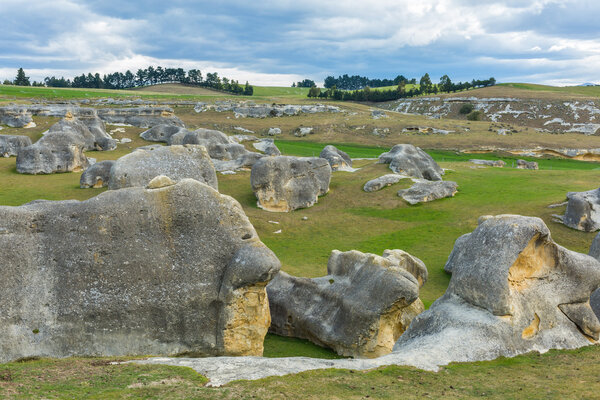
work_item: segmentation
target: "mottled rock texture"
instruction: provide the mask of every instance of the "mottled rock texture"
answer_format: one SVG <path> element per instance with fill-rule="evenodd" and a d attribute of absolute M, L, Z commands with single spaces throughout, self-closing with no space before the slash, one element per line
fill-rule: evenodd
<path fill-rule="evenodd" d="M 253 191 L 258 200 L 258 205 L 265 210 L 275 212 L 286 212 L 301 208 L 310 207 L 318 201 L 318 197 L 328 193 L 331 176 L 331 168 L 326 160 L 321 158 L 279 156 L 277 157 L 263 157 L 253 165 L 251 172 L 251 183 Z"/>
<path fill-rule="evenodd" d="M 144 128 L 149 128 L 156 125 L 167 124 L 184 127 L 183 122 L 174 114 L 173 109 L 166 107 L 131 107 L 129 108 L 102 108 L 97 111 L 99 117 L 107 123 L 112 124 L 116 123 L 121 124 L 126 124 Z"/>
<path fill-rule="evenodd" d="M 192 145 L 163 146 L 157 145 L 140 148 L 118 159 L 110 170 L 109 189 L 118 189 L 126 187 L 137 186 L 145 187 L 153 178 L 159 175 L 165 175 L 176 181 L 186 178 L 195 179 L 217 189 L 218 185 L 214 166 L 204 146 Z"/>
<path fill-rule="evenodd" d="M 347 170 L 352 168 L 352 161 L 348 154 L 338 149 L 332 145 L 327 145 L 320 153 L 319 157 L 326 159 L 329 163 L 333 171 L 342 170 Z"/>
<path fill-rule="evenodd" d="M 518 159 L 517 162 L 517 168 L 520 169 L 526 169 L 537 170 L 539 169 L 538 164 L 538 163 L 533 161 L 529 162 L 521 159 Z"/>
<path fill-rule="evenodd" d="M 82 174 L 80 180 L 80 188 L 99 188 L 108 186 L 108 184 L 110 177 L 110 172 L 112 167 L 116 162 L 112 160 L 106 160 L 94 164 L 88 167 Z"/>
<path fill-rule="evenodd" d="M 422 261 L 400 250 L 386 250 L 383 257 L 356 251 L 341 252 L 334 250 L 329 259 L 326 276 L 314 279 L 294 277 L 281 271 L 267 287 L 272 319 L 270 331 L 279 335 L 303 338 L 322 346 L 331 348 L 340 355 L 373 358 L 391 352 L 394 344 L 416 315 L 425 309 L 418 297 L 420 284 L 426 280 L 427 271 Z"/>
<path fill-rule="evenodd" d="M 600 229 L 600 188 L 583 192 L 570 192 L 566 195 L 568 200 L 565 215 L 561 218 L 563 223 L 571 228 L 583 231 L 590 232 L 596 231 Z"/>
<path fill-rule="evenodd" d="M 169 124 L 159 124 L 161 125 L 156 125 L 140 134 L 140 137 L 144 139 L 149 141 L 169 143 L 169 139 L 176 134 L 182 134 L 184 135 L 190 132 L 190 131 L 180 126 Z"/>
<path fill-rule="evenodd" d="M 280 150 L 277 147 L 274 143 L 274 139 L 262 139 L 253 144 L 253 147 L 258 150 L 269 156 L 280 156 L 281 154 Z"/>
<path fill-rule="evenodd" d="M 369 181 L 364 185 L 363 190 L 367 192 L 372 192 L 380 190 L 385 187 L 390 186 L 394 184 L 399 182 L 400 180 L 410 178 L 406 175 L 398 174 L 387 174 L 374 179 Z"/>
<path fill-rule="evenodd" d="M 380 155 L 379 162 L 389 164 L 391 170 L 395 173 L 405 174 L 415 178 L 436 181 L 442 180 L 441 176 L 445 174 L 435 161 L 426 153 L 418 147 L 408 144 L 399 144 L 392 147 L 390 151 Z"/>
<path fill-rule="evenodd" d="M 260 240 L 237 201 L 196 180 L 186 179 L 174 185 L 156 185 L 154 190 L 138 187 L 105 192 L 87 201 L 37 201 L 18 207 L 0 207 L 0 252 L 2 256 L 0 290 L 2 309 L 0 316 L 0 362 L 29 357 L 107 356 L 153 354 L 173 355 L 183 353 L 203 355 L 261 355 L 270 317 L 265 287 L 280 268 L 279 260 Z"/>
<path fill-rule="evenodd" d="M 48 133 L 41 138 L 34 144 L 23 148 L 17 153 L 16 166 L 17 172 L 27 174 L 47 174 L 59 172 L 76 172 L 81 171 L 88 167 L 89 163 L 87 158 L 84 153 L 87 144 L 81 136 L 69 130 Z"/>
<path fill-rule="evenodd" d="M 470 162 L 475 164 L 478 165 L 490 166 L 495 167 L 503 167 L 507 164 L 502 160 L 489 160 L 475 159 L 471 159 Z"/>
<path fill-rule="evenodd" d="M 407 202 L 412 205 L 424 202 L 428 202 L 447 197 L 453 197 L 457 192 L 458 185 L 452 181 L 435 181 L 419 180 L 407 189 L 398 190 L 398 196 L 402 197 Z"/>
<path fill-rule="evenodd" d="M 75 118 L 69 111 L 64 118 L 49 128 L 48 133 L 61 132 L 67 132 L 80 137 L 85 144 L 85 150 L 96 150 L 101 151 L 114 150 L 117 146 L 116 141 L 106 132 L 104 122 L 97 117 L 94 113 L 82 115 L 80 118 Z"/>
<path fill-rule="evenodd" d="M 28 136 L 10 135 L 0 135 L 0 156 L 6 157 L 15 156 L 17 155 L 19 150 L 32 144 L 31 140 Z"/>

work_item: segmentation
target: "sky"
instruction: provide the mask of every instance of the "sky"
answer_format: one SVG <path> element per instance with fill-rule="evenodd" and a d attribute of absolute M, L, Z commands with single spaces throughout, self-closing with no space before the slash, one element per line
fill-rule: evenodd
<path fill-rule="evenodd" d="M 495 78 L 500 82 L 527 82 L 557 85 L 575 85 L 589 82 L 600 83 L 600 25 L 596 22 L 600 11 L 600 0 L 345 0 L 341 1 L 311 0 L 216 1 L 166 0 L 0 0 L 0 79 L 14 79 L 17 68 L 22 67 L 33 81 L 52 75 L 69 77 L 89 72 L 102 74 L 155 66 L 193 68 L 257 85 L 290 86 L 292 82 L 308 78 L 321 83 L 327 75 L 356 74 L 373 78 L 393 78 L 399 74 L 419 79 L 426 71 L 436 82 L 445 73 L 454 81 Z"/>

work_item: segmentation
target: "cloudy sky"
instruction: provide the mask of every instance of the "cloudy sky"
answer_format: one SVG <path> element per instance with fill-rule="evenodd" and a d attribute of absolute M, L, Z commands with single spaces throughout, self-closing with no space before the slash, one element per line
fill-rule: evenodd
<path fill-rule="evenodd" d="M 0 79 L 13 79 L 17 68 L 22 66 L 31 78 L 39 80 L 48 75 L 72 77 L 83 72 L 105 73 L 156 65 L 199 69 L 259 85 L 289 85 L 294 81 L 309 77 L 321 83 L 326 75 L 358 74 L 376 78 L 392 78 L 399 74 L 418 78 L 427 71 L 435 81 L 445 73 L 455 80 L 496 77 L 500 82 L 530 82 L 563 85 L 600 81 L 600 24 L 596 21 L 600 11 L 600 1 L 596 0 L 334 0 L 266 0 L 250 2 L 246 0 L 197 1 L 185 0 L 46 0 L 0 0 Z"/>

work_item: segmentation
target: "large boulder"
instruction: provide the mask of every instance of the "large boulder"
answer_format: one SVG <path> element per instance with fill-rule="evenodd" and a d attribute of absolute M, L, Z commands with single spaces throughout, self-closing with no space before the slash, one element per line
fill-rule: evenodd
<path fill-rule="evenodd" d="M 190 133 L 190 131 L 180 126 L 169 124 L 160 124 L 153 127 L 141 133 L 140 137 L 148 141 L 160 142 L 169 143 L 170 139 L 173 135 L 178 134 L 185 136 L 186 134 Z M 178 144 L 184 144 L 182 143 L 175 143 Z"/>
<path fill-rule="evenodd" d="M 98 117 L 96 109 L 84 108 L 80 108 L 76 118 L 85 125 L 94 138 L 94 149 L 104 151 L 117 149 L 117 142 L 106 132 L 106 126 L 103 120 Z M 65 118 L 68 119 L 72 114 L 68 111 Z"/>
<path fill-rule="evenodd" d="M 85 150 L 97 150 L 101 151 L 114 150 L 117 146 L 116 141 L 106 133 L 104 123 L 96 115 L 88 115 L 83 119 L 75 118 L 70 112 L 64 118 L 49 128 L 48 133 L 61 132 L 67 132 L 75 136 L 79 136 L 85 144 Z M 92 130 L 88 127 L 85 122 L 91 126 Z"/>
<path fill-rule="evenodd" d="M 487 360 L 503 356 L 508 357 L 532 351 L 576 348 L 596 343 L 600 333 L 600 324 L 589 304 L 591 293 L 600 286 L 600 263 L 592 257 L 565 249 L 554 242 L 542 219 L 512 215 L 501 215 L 493 217 L 483 217 L 474 231 L 458 240 L 450 258 L 452 277 L 446 293 L 425 312 L 416 317 L 394 347 L 394 354 L 404 358 L 426 356 L 425 364 L 442 365 L 452 362 Z"/>
<path fill-rule="evenodd" d="M 439 181 L 417 180 L 410 188 L 399 190 L 397 194 L 410 204 L 412 205 L 424 202 L 428 202 L 447 197 L 453 197 L 457 192 L 458 183 L 451 181 Z"/>
<path fill-rule="evenodd" d="M 6 157 L 15 156 L 17 155 L 19 150 L 32 144 L 31 140 L 28 136 L 10 135 L 0 135 L 0 156 Z"/>
<path fill-rule="evenodd" d="M 352 161 L 348 154 L 338 149 L 332 145 L 327 145 L 320 153 L 319 157 L 327 160 L 331 167 L 332 171 L 343 170 L 352 170 Z"/>
<path fill-rule="evenodd" d="M 175 181 L 187 178 L 195 179 L 216 189 L 218 185 L 215 170 L 207 151 L 203 146 L 193 145 L 187 145 L 163 146 L 158 145 L 140 148 L 118 159 L 111 169 L 108 187 L 111 190 L 134 186 L 145 187 L 155 176 L 165 175 Z"/>
<path fill-rule="evenodd" d="M 71 131 L 57 131 L 48 133 L 32 145 L 23 148 L 17 153 L 16 166 L 17 172 L 27 174 L 47 174 L 59 172 L 76 172 L 81 171 L 88 167 L 89 163 L 87 158 L 84 153 L 86 147 L 86 143 L 82 137 Z"/>
<path fill-rule="evenodd" d="M 329 259 L 326 276 L 312 279 L 295 277 L 281 271 L 267 287 L 272 319 L 270 331 L 279 335 L 303 338 L 322 346 L 331 348 L 340 355 L 373 358 L 391 352 L 395 342 L 406 329 L 414 317 L 425 309 L 419 298 L 419 287 L 427 280 L 427 269 L 422 261 L 401 250 L 386 250 L 382 256 L 355 251 L 341 252 L 334 249 Z"/>
<path fill-rule="evenodd" d="M 0 207 L 0 251 L 2 258 L 0 333 L 0 363 L 25 357 L 112 356 L 157 354 L 238 355 L 261 355 L 270 317 L 265 287 L 280 268 L 279 260 L 260 240 L 238 202 L 195 180 L 187 179 L 169 187 L 169 178 L 159 177 L 167 186 L 154 184 L 152 190 L 139 187 L 105 192 L 87 201 L 37 201 L 18 207 Z"/>
<path fill-rule="evenodd" d="M 374 179 L 369 181 L 364 185 L 363 190 L 367 192 L 372 192 L 380 190 L 385 187 L 390 186 L 399 182 L 400 180 L 409 178 L 408 176 L 400 174 L 387 174 Z"/>
<path fill-rule="evenodd" d="M 183 122 L 174 114 L 173 109 L 166 107 L 131 107 L 129 108 L 104 108 L 98 109 L 98 116 L 107 123 L 112 124 L 126 124 L 136 126 L 142 128 L 149 128 L 156 125 L 167 124 L 183 127 Z"/>
<path fill-rule="evenodd" d="M 116 162 L 112 160 L 106 160 L 104 161 L 98 162 L 90 166 L 85 170 L 81 176 L 80 181 L 80 188 L 96 188 L 107 187 L 110 177 L 110 172 L 112 167 Z"/>
<path fill-rule="evenodd" d="M 433 181 L 438 181 L 442 180 L 441 176 L 444 175 L 444 171 L 439 166 L 430 156 L 418 147 L 408 144 L 399 144 L 392 147 L 390 151 L 380 155 L 379 159 L 379 163 L 389 164 L 391 170 L 395 173 L 405 174 L 418 179 L 425 179 Z"/>
<path fill-rule="evenodd" d="M 300 157 L 280 156 L 276 157 L 263 157 L 253 165 L 251 172 L 251 185 L 258 202 L 258 206 L 268 211 L 277 212 L 286 212 L 301 208 L 310 207 L 318 201 L 318 197 L 328 193 L 331 176 L 331 168 L 325 159 Z"/>
<path fill-rule="evenodd" d="M 15 128 L 20 128 L 27 127 L 33 124 L 32 115 L 27 109 L 28 108 L 24 107 L 13 105 L 9 105 L 11 106 L 0 107 L 0 124 Z"/>
<path fill-rule="evenodd" d="M 567 195 L 568 202 L 564 216 L 556 216 L 566 225 L 574 229 L 589 232 L 597 231 L 600 227 L 600 188 L 583 192 L 569 192 Z"/>

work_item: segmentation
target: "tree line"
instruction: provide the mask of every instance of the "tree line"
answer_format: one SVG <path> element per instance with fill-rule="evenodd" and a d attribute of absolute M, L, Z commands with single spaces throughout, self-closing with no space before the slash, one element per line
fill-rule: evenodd
<path fill-rule="evenodd" d="M 406 84 L 416 84 L 416 79 L 414 78 L 410 80 L 402 75 L 398 75 L 393 79 L 372 79 L 357 75 L 350 76 L 345 74 L 337 77 L 331 76 L 327 76 L 324 81 L 324 87 L 328 89 L 335 87 L 342 90 L 358 90 L 367 87 L 373 88 L 399 85 L 402 81 Z"/>
<path fill-rule="evenodd" d="M 165 83 L 177 83 L 205 87 L 241 95 L 253 95 L 253 88 L 247 81 L 245 85 L 240 85 L 238 81 L 224 77 L 219 77 L 217 72 L 207 73 L 204 78 L 200 70 L 192 69 L 186 71 L 182 68 L 167 68 L 150 66 L 144 69 L 138 69 L 135 74 L 128 70 L 124 73 L 116 72 L 102 75 L 89 73 L 74 77 L 72 81 L 63 77 L 58 78 L 54 76 L 45 78 L 43 83 L 38 84 L 39 86 L 108 89 L 125 89 Z M 22 68 L 18 69 L 17 76 L 13 82 L 5 81 L 5 83 L 26 86 L 31 86 L 28 78 Z"/>
<path fill-rule="evenodd" d="M 427 94 L 448 93 L 495 85 L 496 81 L 494 77 L 484 80 L 476 80 L 474 79 L 470 82 L 452 82 L 448 75 L 443 75 L 438 84 L 433 84 L 428 72 L 420 78 L 419 85 L 416 85 L 416 79 L 408 80 L 400 75 L 394 79 L 398 79 L 397 87 L 393 89 L 383 90 L 373 90 L 368 85 L 361 89 L 357 90 L 342 90 L 335 85 L 328 87 L 324 90 L 313 85 L 309 90 L 308 97 L 332 99 L 343 101 L 358 101 L 379 102 L 397 100 L 403 98 L 407 98 Z M 407 90 L 406 85 L 409 83 L 415 85 Z M 382 85 L 385 86 L 393 86 L 391 85 Z"/>

